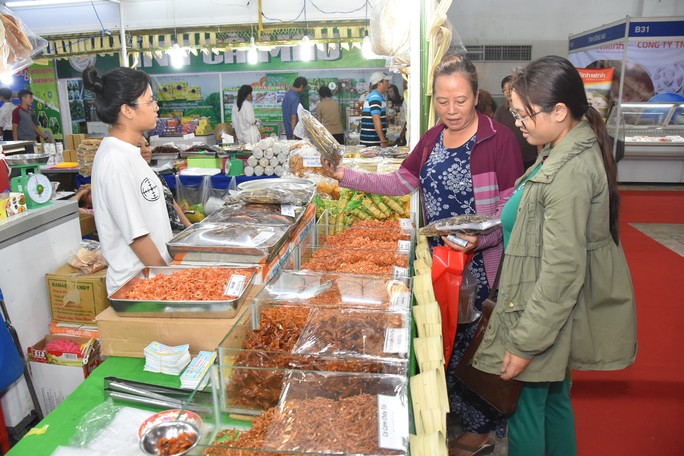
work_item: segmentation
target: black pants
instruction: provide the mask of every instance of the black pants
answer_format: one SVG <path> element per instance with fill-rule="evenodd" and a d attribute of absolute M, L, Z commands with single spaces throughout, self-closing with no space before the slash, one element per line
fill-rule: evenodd
<path fill-rule="evenodd" d="M 333 134 L 332 136 L 336 139 L 339 144 L 343 145 L 345 144 L 345 140 L 344 135 L 343 133 L 339 134 Z"/>
<path fill-rule="evenodd" d="M 12 141 L 13 139 L 13 134 L 12 130 L 3 130 L 3 140 L 6 141 Z"/>

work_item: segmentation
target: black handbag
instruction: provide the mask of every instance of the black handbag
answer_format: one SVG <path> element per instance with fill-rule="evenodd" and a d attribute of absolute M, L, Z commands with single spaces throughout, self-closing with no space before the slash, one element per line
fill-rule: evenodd
<path fill-rule="evenodd" d="M 507 415 L 512 414 L 516 409 L 523 384 L 517 380 L 503 380 L 499 375 L 483 372 L 472 365 L 474 355 L 482 341 L 496 303 L 494 296 L 498 288 L 499 278 L 501 271 L 502 258 L 496 278 L 488 296 L 482 306 L 482 315 L 476 331 L 470 344 L 456 368 L 455 375 L 464 385 L 468 389 L 472 391 L 500 412 Z"/>

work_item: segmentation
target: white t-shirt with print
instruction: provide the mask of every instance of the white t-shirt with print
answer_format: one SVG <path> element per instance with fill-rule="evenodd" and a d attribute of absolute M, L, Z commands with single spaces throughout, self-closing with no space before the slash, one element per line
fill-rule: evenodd
<path fill-rule="evenodd" d="M 140 148 L 113 137 L 105 137 L 102 142 L 94 158 L 92 173 L 92 188 L 94 217 L 103 255 L 108 264 L 106 281 L 108 293 L 112 293 L 145 267 L 130 246 L 136 238 L 149 234 L 160 253 L 168 263 L 171 259 L 165 244 L 172 238 L 172 234 L 161 183 L 158 177 L 141 156 Z"/>
<path fill-rule="evenodd" d="M 16 107 L 12 102 L 8 101 L 3 103 L 3 104 L 0 108 L 0 126 L 3 130 L 7 130 L 12 131 L 13 127 L 12 122 L 12 113 Z"/>

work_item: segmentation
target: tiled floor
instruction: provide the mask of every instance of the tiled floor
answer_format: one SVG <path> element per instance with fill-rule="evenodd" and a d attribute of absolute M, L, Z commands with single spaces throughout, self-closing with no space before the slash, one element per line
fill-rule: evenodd
<path fill-rule="evenodd" d="M 630 225 L 681 256 L 684 256 L 684 224 L 670 224 L 632 223 Z"/>

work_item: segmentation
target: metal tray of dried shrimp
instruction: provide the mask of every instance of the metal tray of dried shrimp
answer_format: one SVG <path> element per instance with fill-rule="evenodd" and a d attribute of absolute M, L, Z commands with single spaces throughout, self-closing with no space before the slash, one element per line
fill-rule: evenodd
<path fill-rule="evenodd" d="M 305 206 L 299 206 L 283 207 L 279 205 L 271 204 L 234 204 L 225 206 L 209 215 L 201 223 L 227 224 L 264 225 L 284 226 L 289 227 L 296 224 L 305 210 Z"/>
<path fill-rule="evenodd" d="M 265 258 L 270 258 L 282 245 L 287 239 L 290 227 L 286 226 L 262 225 L 246 225 L 242 223 L 200 223 L 192 226 L 181 232 L 167 243 L 168 251 L 174 259 L 180 261 L 201 261 L 253 263 Z"/>
<path fill-rule="evenodd" d="M 164 267 L 146 267 L 109 296 L 110 304 L 117 314 L 124 317 L 165 317 L 188 318 L 233 318 L 249 294 L 257 270 L 252 266 L 248 267 L 241 265 L 203 267 L 184 265 L 175 265 Z"/>

